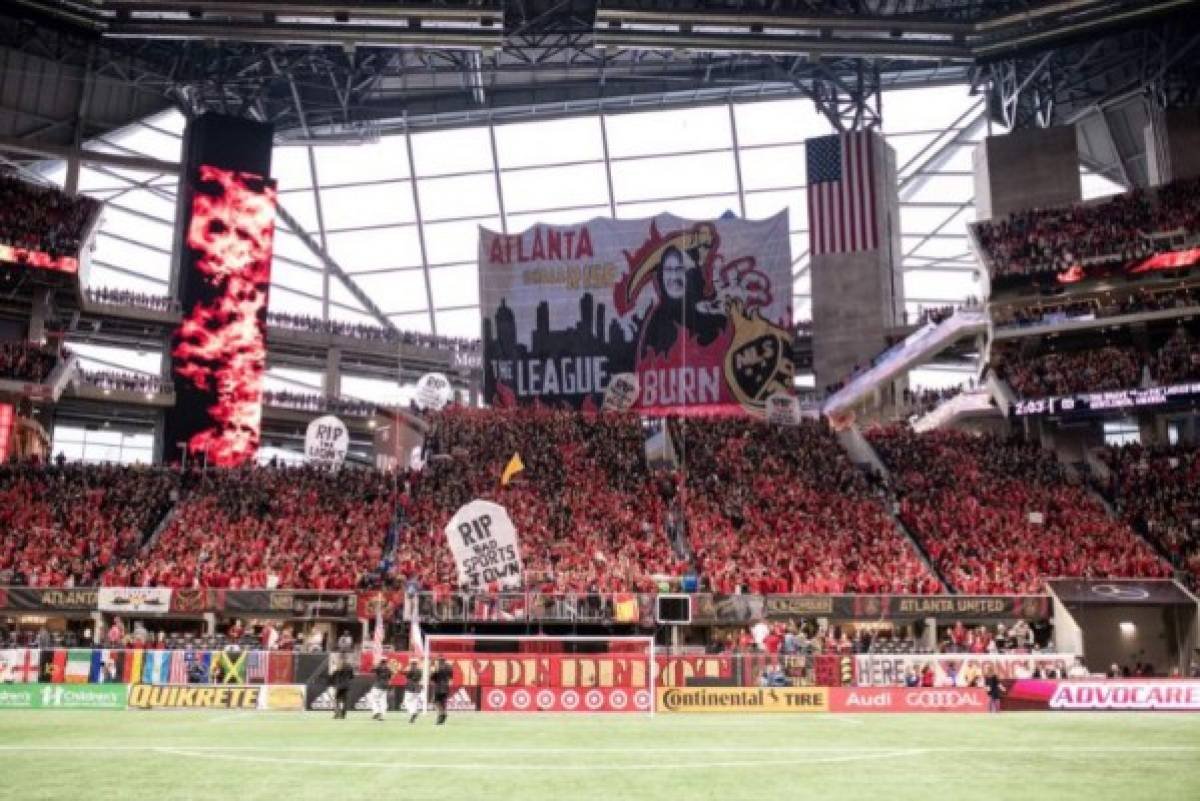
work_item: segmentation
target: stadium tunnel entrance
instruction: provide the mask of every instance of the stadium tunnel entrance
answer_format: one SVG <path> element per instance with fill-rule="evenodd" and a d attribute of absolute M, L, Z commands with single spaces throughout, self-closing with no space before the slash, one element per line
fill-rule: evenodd
<path fill-rule="evenodd" d="M 1087 668 L 1093 673 L 1106 674 L 1113 665 L 1147 663 L 1163 674 L 1189 676 L 1190 663 L 1200 660 L 1200 619 L 1198 601 L 1176 581 L 1119 579 L 1079 580 L 1058 579 L 1047 582 L 1053 601 L 1055 629 L 1060 650 L 1082 654 Z"/>

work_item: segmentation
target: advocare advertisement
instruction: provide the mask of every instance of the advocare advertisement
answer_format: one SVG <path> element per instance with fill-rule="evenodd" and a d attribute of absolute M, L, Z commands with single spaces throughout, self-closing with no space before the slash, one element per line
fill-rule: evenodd
<path fill-rule="evenodd" d="M 345 460 L 349 447 L 349 433 L 345 424 L 337 416 L 327 415 L 312 420 L 307 427 L 305 441 L 305 454 L 309 463 L 328 466 L 340 466 Z"/>
<path fill-rule="evenodd" d="M 506 510 L 498 504 L 478 499 L 460 508 L 444 529 L 458 569 L 460 587 L 483 590 L 494 583 L 502 589 L 520 588 L 523 581 L 523 569 L 518 534 Z"/>

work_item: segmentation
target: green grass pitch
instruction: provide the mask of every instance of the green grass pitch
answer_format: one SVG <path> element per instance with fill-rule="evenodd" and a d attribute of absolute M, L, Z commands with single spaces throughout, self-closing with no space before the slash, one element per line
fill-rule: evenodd
<path fill-rule="evenodd" d="M 80 711 L 0 712 L 0 799 L 75 801 L 79 799 L 332 801 L 336 799 L 475 799 L 535 801 L 563 799 L 871 799 L 875 801 L 1001 799 L 1197 801 L 1200 797 L 1200 715 L 1023 713 L 993 715 L 679 715 L 453 715 L 446 727 L 435 727 L 430 715 L 411 726 L 398 714 L 379 724 L 362 712 L 337 722 L 324 713 L 177 712 L 86 712 Z"/>

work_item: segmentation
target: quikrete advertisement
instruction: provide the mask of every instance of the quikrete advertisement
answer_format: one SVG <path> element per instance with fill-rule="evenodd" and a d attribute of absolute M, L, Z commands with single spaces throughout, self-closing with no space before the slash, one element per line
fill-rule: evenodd
<path fill-rule="evenodd" d="M 178 685 L 156 685 L 134 684 L 129 689 L 129 707 L 133 709 L 232 709 L 251 710 L 259 708 L 263 686 L 241 686 L 233 685 L 217 687 Z"/>
<path fill-rule="evenodd" d="M 824 688 L 759 688 L 705 687 L 701 688 L 670 688 L 657 690 L 657 711 L 672 713 L 734 713 L 761 712 L 784 713 L 825 712 L 829 710 L 828 690 Z"/>

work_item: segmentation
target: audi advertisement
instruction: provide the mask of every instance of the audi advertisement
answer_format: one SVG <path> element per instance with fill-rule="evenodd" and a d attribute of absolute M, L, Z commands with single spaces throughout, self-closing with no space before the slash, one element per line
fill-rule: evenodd
<path fill-rule="evenodd" d="M 986 691 L 978 688 L 835 688 L 830 691 L 829 710 L 833 712 L 860 713 L 890 712 L 927 713 L 982 713 L 988 710 L 988 701 Z"/>

